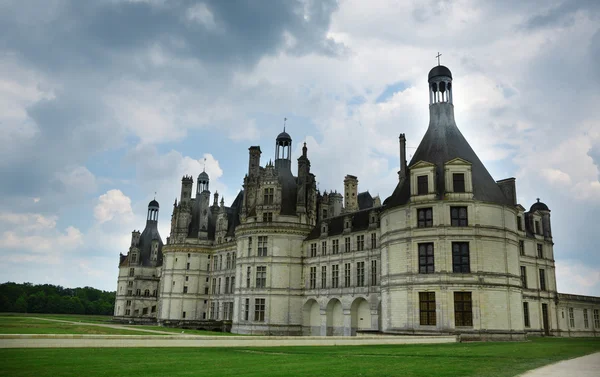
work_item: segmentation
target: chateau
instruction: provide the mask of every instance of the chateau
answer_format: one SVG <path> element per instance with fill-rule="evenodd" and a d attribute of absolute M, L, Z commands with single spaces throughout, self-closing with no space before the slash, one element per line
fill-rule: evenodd
<path fill-rule="evenodd" d="M 204 172 L 197 177 L 195 188 L 192 176 L 183 176 L 180 197 L 174 204 L 169 235 L 164 244 L 157 229 L 159 202 L 150 201 L 145 231 L 134 231 L 128 253 L 120 256 L 115 319 L 134 322 L 153 321 L 166 325 L 195 326 L 212 323 L 230 324 L 232 333 L 246 334 L 350 336 L 367 331 L 400 334 L 458 334 L 467 339 L 523 339 L 527 334 L 565 336 L 600 336 L 600 298 L 557 293 L 550 208 L 538 200 L 527 209 L 517 202 L 515 178 L 494 180 L 457 127 L 454 118 L 452 73 L 440 64 L 428 72 L 430 124 L 411 161 L 407 164 L 405 134 L 399 136 L 400 168 L 396 190 L 384 201 L 358 190 L 358 177 L 348 174 L 344 179 L 344 193 L 318 191 L 305 143 L 297 162 L 297 177 L 292 174 L 292 137 L 284 131 L 277 136 L 275 162 L 261 166 L 261 147 L 249 147 L 248 171 L 243 180 L 243 189 L 228 208 L 215 192 L 211 201 L 208 175 Z"/>

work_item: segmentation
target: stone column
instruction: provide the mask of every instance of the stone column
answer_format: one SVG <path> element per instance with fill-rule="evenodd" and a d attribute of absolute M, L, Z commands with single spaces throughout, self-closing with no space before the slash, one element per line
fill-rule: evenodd
<path fill-rule="evenodd" d="M 320 326 L 320 336 L 327 336 L 327 311 L 325 307 L 325 309 L 321 308 L 320 311 L 320 317 L 321 321 Z"/>
<path fill-rule="evenodd" d="M 352 321 L 351 320 L 351 310 L 349 309 L 343 309 L 343 336 L 350 336 L 352 335 L 351 330 Z"/>

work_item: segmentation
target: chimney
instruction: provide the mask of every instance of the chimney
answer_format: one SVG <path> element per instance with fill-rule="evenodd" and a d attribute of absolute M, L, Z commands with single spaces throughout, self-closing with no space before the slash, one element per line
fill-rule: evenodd
<path fill-rule="evenodd" d="M 346 175 L 344 182 L 344 190 L 345 208 L 345 212 L 353 212 L 358 211 L 358 205 L 357 190 L 358 180 L 356 176 L 350 175 Z"/>
<path fill-rule="evenodd" d="M 214 195 L 213 206 L 214 207 L 218 207 L 218 200 L 219 196 L 218 191 L 215 191 Z"/>
<path fill-rule="evenodd" d="M 248 176 L 257 176 L 260 168 L 260 161 L 261 151 L 259 146 L 251 146 L 249 149 L 249 159 Z"/>
<path fill-rule="evenodd" d="M 407 171 L 406 173 L 407 168 L 406 153 L 406 143 L 405 134 L 401 133 L 399 137 L 400 159 L 400 170 L 398 173 L 399 176 L 399 180 L 403 180 L 402 179 L 407 177 Z"/>

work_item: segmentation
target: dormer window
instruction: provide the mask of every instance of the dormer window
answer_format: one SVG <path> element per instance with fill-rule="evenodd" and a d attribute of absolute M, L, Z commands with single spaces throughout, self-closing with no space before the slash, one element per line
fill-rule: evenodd
<path fill-rule="evenodd" d="M 453 192 L 458 192 L 462 193 L 465 192 L 465 180 L 464 173 L 453 173 Z"/>
<path fill-rule="evenodd" d="M 539 221 L 535 221 L 535 233 L 537 234 L 541 234 L 540 228 L 540 224 Z"/>
<path fill-rule="evenodd" d="M 424 175 L 426 176 L 419 176 L 417 177 L 418 185 L 418 189 L 417 194 L 420 195 L 424 195 L 428 194 L 429 190 L 428 189 L 428 176 Z"/>
<path fill-rule="evenodd" d="M 272 222 L 273 220 L 273 213 L 271 212 L 265 212 L 267 213 L 263 213 L 263 222 Z"/>
<path fill-rule="evenodd" d="M 445 191 L 446 195 L 450 194 L 449 198 L 453 197 L 452 194 L 459 194 L 453 198 L 471 199 L 473 195 L 461 195 L 467 193 L 472 194 L 473 190 L 472 183 L 472 170 L 471 172 L 472 164 L 468 161 L 458 157 L 449 161 L 444 164 L 445 178 Z"/>
<path fill-rule="evenodd" d="M 263 204 L 266 205 L 272 205 L 274 202 L 274 189 L 272 188 L 265 188 L 264 191 L 264 199 Z"/>

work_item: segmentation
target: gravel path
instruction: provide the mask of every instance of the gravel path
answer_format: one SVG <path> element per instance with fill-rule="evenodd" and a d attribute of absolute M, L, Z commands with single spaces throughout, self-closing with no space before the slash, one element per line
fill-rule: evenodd
<path fill-rule="evenodd" d="M 563 377 L 567 376 L 580 377 L 600 377 L 600 352 L 581 357 L 568 360 L 562 361 L 536 369 L 532 370 L 521 375 L 518 377 Z"/>

